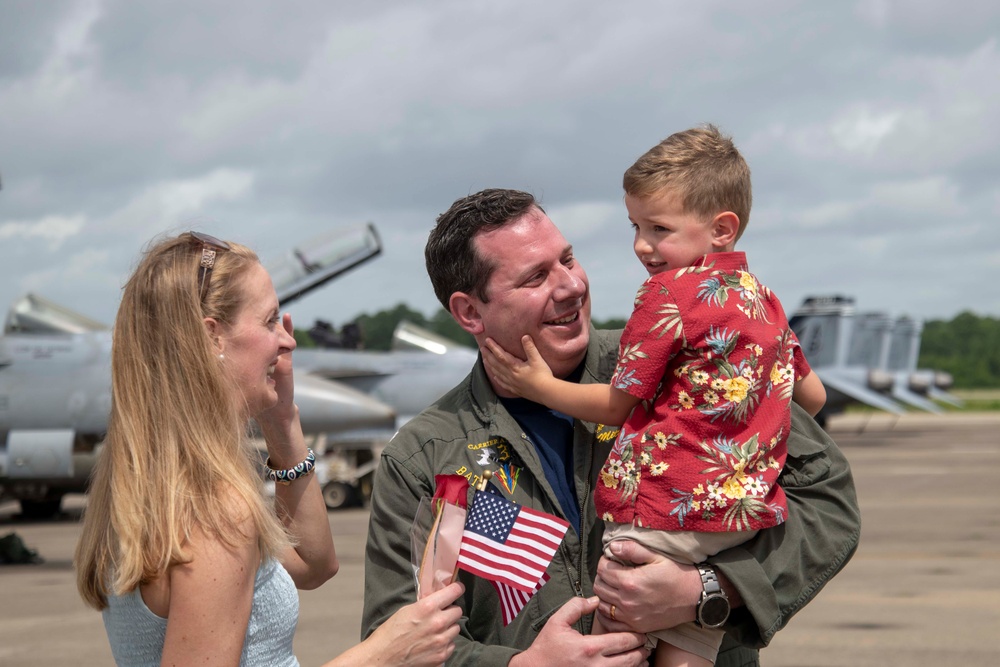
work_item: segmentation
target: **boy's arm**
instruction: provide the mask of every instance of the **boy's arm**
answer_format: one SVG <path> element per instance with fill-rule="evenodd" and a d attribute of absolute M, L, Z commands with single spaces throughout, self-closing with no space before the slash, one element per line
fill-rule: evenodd
<path fill-rule="evenodd" d="M 800 380 L 795 382 L 793 392 L 793 400 L 797 403 L 812 416 L 815 417 L 825 404 L 826 400 L 826 390 L 821 380 L 815 372 L 811 372 Z"/>
<path fill-rule="evenodd" d="M 606 384 L 582 384 L 565 381 L 554 377 L 534 345 L 531 337 L 526 335 L 522 339 L 526 362 L 509 354 L 494 341 L 488 337 L 482 354 L 485 368 L 492 381 L 506 392 L 523 397 L 578 419 L 608 425 L 621 426 L 641 399 Z"/>

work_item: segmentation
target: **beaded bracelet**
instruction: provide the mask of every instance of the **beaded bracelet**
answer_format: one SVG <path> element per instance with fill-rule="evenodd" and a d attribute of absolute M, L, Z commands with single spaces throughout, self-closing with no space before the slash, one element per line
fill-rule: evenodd
<path fill-rule="evenodd" d="M 270 467 L 270 459 L 268 458 L 265 464 L 265 474 L 266 478 L 279 484 L 287 485 L 299 478 L 304 477 L 312 473 L 315 467 L 315 455 L 312 449 L 308 449 L 307 457 L 301 462 L 292 468 L 283 470 L 275 470 Z"/>

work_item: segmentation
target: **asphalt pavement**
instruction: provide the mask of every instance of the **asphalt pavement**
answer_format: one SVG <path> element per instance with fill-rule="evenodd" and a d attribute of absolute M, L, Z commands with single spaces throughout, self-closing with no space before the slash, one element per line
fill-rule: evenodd
<path fill-rule="evenodd" d="M 762 664 L 771 667 L 907 666 L 953 665 L 993 667 L 1000 664 L 1000 513 L 1000 413 L 978 414 L 956 413 L 944 416 L 908 415 L 902 417 L 854 415 L 832 419 L 829 429 L 852 463 L 863 515 L 863 541 L 852 562 L 762 651 Z M 59 518 L 44 522 L 23 521 L 15 503 L 0 503 L 0 536 L 14 531 L 46 560 L 40 565 L 0 566 L 0 666 L 113 665 L 100 615 L 84 606 L 76 594 L 72 558 L 84 496 L 69 497 Z M 340 574 L 319 589 L 301 593 L 300 624 L 294 644 L 303 667 L 320 665 L 359 640 L 363 578 L 363 554 L 368 514 L 363 508 L 329 514 L 341 564 Z"/>

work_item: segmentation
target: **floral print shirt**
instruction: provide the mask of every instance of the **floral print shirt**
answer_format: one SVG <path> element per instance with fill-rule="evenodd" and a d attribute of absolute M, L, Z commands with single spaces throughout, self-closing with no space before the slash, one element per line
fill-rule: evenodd
<path fill-rule="evenodd" d="M 787 511 L 784 493 L 776 482 L 785 459 L 793 384 L 811 372 L 778 299 L 749 272 L 744 252 L 706 254 L 695 265 L 649 277 L 636 294 L 634 311 L 621 338 L 618 363 L 610 384 L 642 400 L 627 419 L 599 476 L 595 498 L 598 514 L 606 521 L 636 525 L 654 529 L 711 532 L 754 530 L 781 524 Z"/>

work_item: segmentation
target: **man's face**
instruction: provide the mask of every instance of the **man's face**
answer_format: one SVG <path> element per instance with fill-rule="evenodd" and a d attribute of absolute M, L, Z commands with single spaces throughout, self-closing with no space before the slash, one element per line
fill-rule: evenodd
<path fill-rule="evenodd" d="M 550 219 L 539 208 L 533 208 L 521 218 L 498 229 L 482 233 L 475 238 L 474 245 L 479 256 L 496 265 L 487 285 L 488 302 L 475 301 L 481 317 L 483 331 L 476 337 L 481 344 L 488 335 L 509 352 L 523 358 L 521 336 L 530 335 L 540 353 L 557 377 L 568 375 L 584 358 L 589 340 L 590 313 L 589 284 L 586 274 L 573 255 L 572 248 Z"/>

